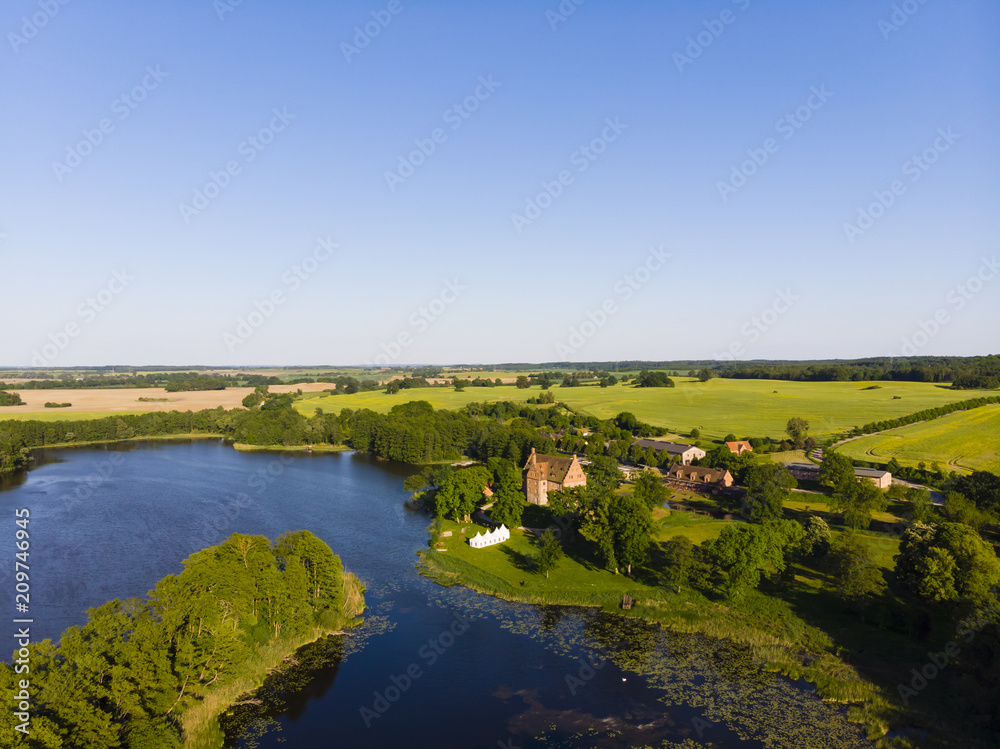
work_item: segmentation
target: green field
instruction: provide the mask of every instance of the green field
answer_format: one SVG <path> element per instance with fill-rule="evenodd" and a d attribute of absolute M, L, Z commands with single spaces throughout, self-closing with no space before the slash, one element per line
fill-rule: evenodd
<path fill-rule="evenodd" d="M 881 383 L 878 390 L 863 390 L 869 382 L 824 382 L 818 383 L 758 380 L 713 379 L 703 384 L 688 378 L 677 378 L 677 388 L 596 387 L 552 388 L 556 399 L 584 413 L 607 419 L 623 411 L 631 411 L 643 421 L 685 434 L 697 426 L 705 438 L 720 439 L 731 431 L 738 436 L 768 436 L 782 439 L 787 420 L 795 415 L 809 420 L 813 437 L 825 437 L 874 421 L 906 415 L 917 411 L 988 394 L 996 395 L 996 391 L 955 391 L 928 383 Z M 507 386 L 495 388 L 468 388 L 460 394 L 449 388 L 412 389 L 390 396 L 379 390 L 351 395 L 307 397 L 295 405 L 309 416 L 317 406 L 334 413 L 343 408 L 367 408 L 384 413 L 395 405 L 412 400 L 426 400 L 437 408 L 457 409 L 470 402 L 507 400 L 520 403 L 541 393 L 538 387 L 522 390 Z"/>
<path fill-rule="evenodd" d="M 886 462 L 894 457 L 903 465 L 916 465 L 920 462 L 931 463 L 937 460 L 944 469 L 961 471 L 984 470 L 1000 473 L 1000 405 L 989 405 L 977 409 L 951 414 L 929 422 L 915 424 L 851 441 L 837 448 L 838 452 L 858 460 L 880 462 Z"/>

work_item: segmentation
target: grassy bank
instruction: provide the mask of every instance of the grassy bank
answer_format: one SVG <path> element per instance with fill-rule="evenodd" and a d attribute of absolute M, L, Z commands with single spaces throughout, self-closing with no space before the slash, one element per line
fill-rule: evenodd
<path fill-rule="evenodd" d="M 219 716 L 233 704 L 249 697 L 251 693 L 260 687 L 269 673 L 288 664 L 297 650 L 309 643 L 330 635 L 338 634 L 361 623 L 360 616 L 364 609 L 363 584 L 352 573 L 344 573 L 345 594 L 344 615 L 340 626 L 335 628 L 315 628 L 295 638 L 273 642 L 255 649 L 241 672 L 211 691 L 205 699 L 186 710 L 180 717 L 185 749 L 221 749 L 225 737 L 219 725 Z"/>
<path fill-rule="evenodd" d="M 240 451 L 253 452 L 304 452 L 327 453 L 350 451 L 352 448 L 345 445 L 315 444 L 310 446 L 302 445 L 292 445 L 288 446 L 278 445 L 253 445 L 242 443 L 233 443 L 233 448 Z"/>
<path fill-rule="evenodd" d="M 660 518 L 648 564 L 636 569 L 632 578 L 602 569 L 591 543 L 580 536 L 566 542 L 566 555 L 547 578 L 533 571 L 530 560 L 535 551 L 532 532 L 513 531 L 509 542 L 484 549 L 472 549 L 465 539 L 482 529 L 474 524 L 444 523 L 442 530 L 453 534 L 440 540 L 444 547 L 421 550 L 422 572 L 443 585 L 460 584 L 486 594 L 527 603 L 599 607 L 606 612 L 646 619 L 674 631 L 725 640 L 745 648 L 766 670 L 813 683 L 822 699 L 847 704 L 850 719 L 864 726 L 871 740 L 882 739 L 890 727 L 913 726 L 947 736 L 944 711 L 905 709 L 898 700 L 895 686 L 911 667 L 924 664 L 927 650 L 948 633 L 937 633 L 922 643 L 892 629 L 873 626 L 845 609 L 835 592 L 835 584 L 826 569 L 795 564 L 784 577 L 767 580 L 739 601 L 720 600 L 689 588 L 679 589 L 663 576 L 662 540 L 683 533 L 696 542 L 716 536 L 727 521 L 677 512 Z M 898 541 L 873 534 L 869 538 L 880 566 L 891 568 Z M 621 611 L 622 597 L 627 593 L 636 600 L 631 611 Z M 929 689 L 922 708 L 936 703 Z M 882 745 L 908 747 L 918 743 L 888 743 Z"/>

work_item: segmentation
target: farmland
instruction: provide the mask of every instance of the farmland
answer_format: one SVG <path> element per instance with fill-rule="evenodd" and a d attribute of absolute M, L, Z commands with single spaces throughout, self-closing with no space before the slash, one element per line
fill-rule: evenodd
<path fill-rule="evenodd" d="M 54 389 L 48 390 L 17 390 L 26 405 L 0 408 L 0 419 L 25 419 L 49 421 L 100 418 L 111 414 L 198 410 L 219 407 L 230 409 L 240 407 L 242 398 L 254 391 L 251 387 L 218 390 L 192 391 L 168 393 L 162 388 Z M 300 388 L 304 391 L 325 389 L 331 385 L 318 383 L 306 383 L 299 385 L 276 385 L 271 387 L 272 392 L 292 392 Z M 54 411 L 43 406 L 46 401 L 69 402 L 72 406 Z M 154 399 L 140 402 L 139 398 Z"/>
<path fill-rule="evenodd" d="M 758 380 L 713 379 L 704 383 L 688 378 L 676 378 L 676 388 L 634 388 L 620 385 L 606 388 L 591 386 L 551 389 L 556 399 L 583 413 L 607 418 L 628 410 L 644 421 L 683 433 L 697 427 L 705 438 L 720 439 L 730 432 L 743 436 L 783 437 L 786 421 L 794 415 L 810 421 L 812 436 L 828 436 L 874 420 L 897 417 L 925 409 L 978 396 L 989 391 L 955 391 L 932 384 L 907 382 L 885 382 L 877 389 L 865 390 L 869 383 L 847 382 L 802 382 Z M 538 387 L 522 390 L 511 387 L 496 388 L 467 388 L 462 392 L 439 388 L 404 390 L 392 396 L 378 391 L 336 396 L 315 396 L 303 399 L 295 404 L 303 413 L 311 414 L 316 407 L 338 412 L 343 408 L 365 408 L 385 413 L 395 405 L 412 400 L 426 400 L 437 408 L 456 409 L 470 402 L 508 400 L 521 403 L 540 394 Z"/>
<path fill-rule="evenodd" d="M 910 425 L 845 443 L 837 449 L 852 459 L 882 463 L 894 458 L 904 465 L 916 465 L 920 462 L 931 463 L 937 460 L 945 470 L 964 472 L 976 470 L 1000 471 L 1000 405 L 990 405 L 968 411 L 954 413 L 928 422 Z"/>

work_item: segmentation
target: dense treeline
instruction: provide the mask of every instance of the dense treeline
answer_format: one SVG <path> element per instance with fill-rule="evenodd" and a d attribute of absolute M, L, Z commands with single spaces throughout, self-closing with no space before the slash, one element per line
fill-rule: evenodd
<path fill-rule="evenodd" d="M 751 362 L 706 360 L 652 361 L 631 360 L 614 362 L 550 362 L 539 365 L 511 364 L 496 365 L 499 370 L 522 371 L 543 367 L 576 368 L 595 370 L 629 371 L 662 369 L 676 372 L 707 369 L 719 377 L 813 381 L 869 381 L 886 380 L 951 383 L 960 388 L 980 388 L 991 389 L 1000 386 L 1000 355 L 974 357 L 918 356 L 901 358 L 879 357 L 850 360 L 818 360 L 798 361 L 768 360 Z"/>
<path fill-rule="evenodd" d="M 118 388 L 151 388 L 162 387 L 169 392 L 192 390 L 213 390 L 238 385 L 239 379 L 230 375 L 207 375 L 194 372 L 171 372 L 167 373 L 142 374 L 109 376 L 65 377 L 58 379 L 34 379 L 24 382 L 7 384 L 0 382 L 0 388 L 8 388 L 20 390 Z"/>
<path fill-rule="evenodd" d="M 22 722 L 14 709 L 21 679 L 30 681 L 31 745 L 42 747 L 76 746 L 139 749 L 164 749 L 183 745 L 178 716 L 216 689 L 240 676 L 260 646 L 353 626 L 363 607 L 360 584 L 344 571 L 340 560 L 324 542 L 305 530 L 284 534 L 273 542 L 264 537 L 235 534 L 220 545 L 199 551 L 188 557 L 180 574 L 163 577 L 145 599 L 113 600 L 89 611 L 86 625 L 68 628 L 57 645 L 48 640 L 28 645 L 25 652 L 15 651 L 13 664 L 0 664 L 0 694 L 6 707 L 0 714 L 0 733 L 13 738 Z"/>
<path fill-rule="evenodd" d="M 558 449 L 594 457 L 600 455 L 659 465 L 665 456 L 632 445 L 633 436 L 664 433 L 663 429 L 642 422 L 629 412 L 609 420 L 573 413 L 560 406 L 541 408 L 507 402 L 469 404 L 460 411 L 436 410 L 424 400 L 397 405 L 386 415 L 366 409 L 343 409 L 339 415 L 324 413 L 320 408 L 309 418 L 293 409 L 288 394 L 270 397 L 265 384 L 244 400 L 248 409 L 155 412 L 136 415 L 115 415 L 97 419 L 49 422 L 8 420 L 0 422 L 0 473 L 24 466 L 30 449 L 48 445 L 111 441 L 167 435 L 214 434 L 237 443 L 257 446 L 344 445 L 385 458 L 415 464 L 472 457 L 482 460 L 498 456 L 522 465 L 531 449 L 550 453 Z"/>
<path fill-rule="evenodd" d="M 14 406 L 25 405 L 21 397 L 18 393 L 10 393 L 0 389 L 0 406 Z"/>

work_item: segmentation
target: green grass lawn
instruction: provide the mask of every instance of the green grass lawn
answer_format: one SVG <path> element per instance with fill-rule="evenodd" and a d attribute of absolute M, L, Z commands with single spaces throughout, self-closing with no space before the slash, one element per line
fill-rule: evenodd
<path fill-rule="evenodd" d="M 534 533 L 512 529 L 510 541 L 482 549 L 474 549 L 467 542 L 467 538 L 487 529 L 474 523 L 458 523 L 445 520 L 441 530 L 453 532 L 451 538 L 441 538 L 446 551 L 429 550 L 423 553 L 438 573 L 438 578 L 445 583 L 450 577 L 486 591 L 526 601 L 599 606 L 616 609 L 626 591 L 637 597 L 648 597 L 662 592 L 659 588 L 646 585 L 624 576 L 602 569 L 591 556 L 592 551 L 584 541 L 570 549 L 571 555 L 561 559 L 548 578 L 532 570 L 530 559 L 535 554 Z"/>
<path fill-rule="evenodd" d="M 821 383 L 757 380 L 713 379 L 703 384 L 689 378 L 677 378 L 676 388 L 636 388 L 619 385 L 606 388 L 591 386 L 550 389 L 558 400 L 581 412 L 607 419 L 623 411 L 631 411 L 641 420 L 685 434 L 697 426 L 707 439 L 720 439 L 731 432 L 739 436 L 766 436 L 782 439 L 788 418 L 799 416 L 810 421 L 812 436 L 825 437 L 876 420 L 897 417 L 925 409 L 982 395 L 987 391 L 953 391 L 930 383 L 886 382 L 877 390 L 864 390 L 868 383 L 846 382 L 825 382 Z M 392 396 L 379 391 L 349 395 L 308 397 L 296 402 L 298 410 L 310 415 L 317 406 L 334 413 L 343 408 L 367 408 L 384 413 L 397 404 L 413 400 L 426 400 L 437 408 L 455 409 L 471 402 L 507 400 L 522 403 L 541 392 L 537 386 L 525 390 L 505 386 L 496 388 L 469 388 L 458 394 L 448 387 L 406 390 Z"/>
<path fill-rule="evenodd" d="M 852 441 L 841 446 L 836 450 L 853 459 L 886 463 L 894 456 L 901 464 L 914 466 L 922 461 L 929 464 L 937 460 L 944 469 L 965 472 L 976 470 L 1000 471 L 1000 405 L 994 404 L 963 412 L 954 413 L 929 422 L 911 425 Z"/>
<path fill-rule="evenodd" d="M 686 536 L 696 545 L 708 540 L 717 538 L 724 527 L 739 521 L 731 520 L 721 520 L 682 511 L 674 511 L 658 522 L 654 538 L 658 541 L 665 541 L 672 537 L 682 535 Z"/>

